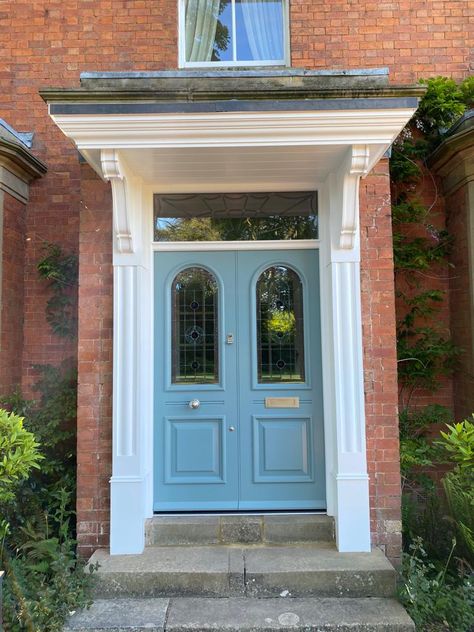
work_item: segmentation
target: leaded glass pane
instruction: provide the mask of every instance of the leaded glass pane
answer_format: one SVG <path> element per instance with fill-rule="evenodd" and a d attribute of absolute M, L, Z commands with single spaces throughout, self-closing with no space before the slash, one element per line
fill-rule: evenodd
<path fill-rule="evenodd" d="M 305 382 L 304 353 L 303 292 L 302 284 L 298 275 L 288 267 L 280 265 L 268 268 L 260 276 L 256 286 L 257 324 L 257 347 L 258 383 Z"/>
<path fill-rule="evenodd" d="M 219 379 L 218 342 L 218 286 L 215 277 L 205 269 L 198 267 L 190 267 L 180 272 L 175 278 L 172 285 L 172 384 L 195 384 L 218 383 Z"/>
<path fill-rule="evenodd" d="M 233 241 L 318 239 L 317 210 L 317 195 L 315 191 L 305 192 L 209 194 L 155 194 L 154 199 L 154 241 Z"/>

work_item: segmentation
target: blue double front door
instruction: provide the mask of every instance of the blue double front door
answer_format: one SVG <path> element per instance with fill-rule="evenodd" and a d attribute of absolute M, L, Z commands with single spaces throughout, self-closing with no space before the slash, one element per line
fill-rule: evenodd
<path fill-rule="evenodd" d="M 154 511 L 258 510 L 325 509 L 324 449 L 320 337 L 319 266 L 317 250 L 239 251 L 209 252 L 155 252 L 155 441 Z"/>

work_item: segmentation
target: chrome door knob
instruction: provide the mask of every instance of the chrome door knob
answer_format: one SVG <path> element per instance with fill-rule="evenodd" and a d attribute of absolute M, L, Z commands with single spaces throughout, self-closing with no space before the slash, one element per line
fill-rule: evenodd
<path fill-rule="evenodd" d="M 235 427 L 233 426 L 229 426 L 228 430 L 230 431 L 228 432 L 233 432 L 235 431 Z"/>
<path fill-rule="evenodd" d="M 189 408 L 194 409 L 196 409 L 200 407 L 200 401 L 197 399 L 193 399 L 188 403 Z"/>

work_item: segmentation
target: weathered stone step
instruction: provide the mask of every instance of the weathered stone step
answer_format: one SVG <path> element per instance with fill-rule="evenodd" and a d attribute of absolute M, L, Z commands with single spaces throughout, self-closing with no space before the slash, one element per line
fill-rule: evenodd
<path fill-rule="evenodd" d="M 96 576 L 96 597 L 145 597 L 206 596 L 219 597 L 242 596 L 271 598 L 281 596 L 299 597 L 306 596 L 329 597 L 391 597 L 395 592 L 396 575 L 392 566 L 380 550 L 376 549 L 369 553 L 339 553 L 332 544 L 324 543 L 290 546 L 264 546 L 148 547 L 142 555 L 110 556 L 105 551 L 97 551 L 90 560 L 101 564 Z"/>
<path fill-rule="evenodd" d="M 292 543 L 318 541 L 330 542 L 334 541 L 334 519 L 326 515 L 318 514 L 264 514 L 260 515 L 172 516 L 154 516 L 146 521 L 146 546 L 155 546 L 201 545 L 275 543 Z"/>
<path fill-rule="evenodd" d="M 228 598 L 219 599 L 199 598 L 179 598 L 175 599 L 118 599 L 96 601 L 90 610 L 76 613 L 64 628 L 64 632 L 88 632 L 92 631 L 123 632 L 274 632 L 334 632 L 414 632 L 415 628 L 410 618 L 399 603 L 391 599 L 368 598 L 350 599 L 346 598 L 262 599 Z"/>

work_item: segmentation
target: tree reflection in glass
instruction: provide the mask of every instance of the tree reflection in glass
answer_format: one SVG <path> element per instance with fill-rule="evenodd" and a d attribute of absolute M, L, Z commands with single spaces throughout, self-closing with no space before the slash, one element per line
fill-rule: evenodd
<path fill-rule="evenodd" d="M 317 239 L 318 235 L 317 218 L 317 198 L 315 192 L 291 192 L 293 193 L 224 194 L 155 195 L 155 241 L 219 241 Z"/>
<path fill-rule="evenodd" d="M 264 271 L 259 277 L 256 287 L 257 353 L 258 383 L 305 382 L 304 357 L 303 289 L 301 281 L 297 273 L 285 266 L 272 266 Z"/>

